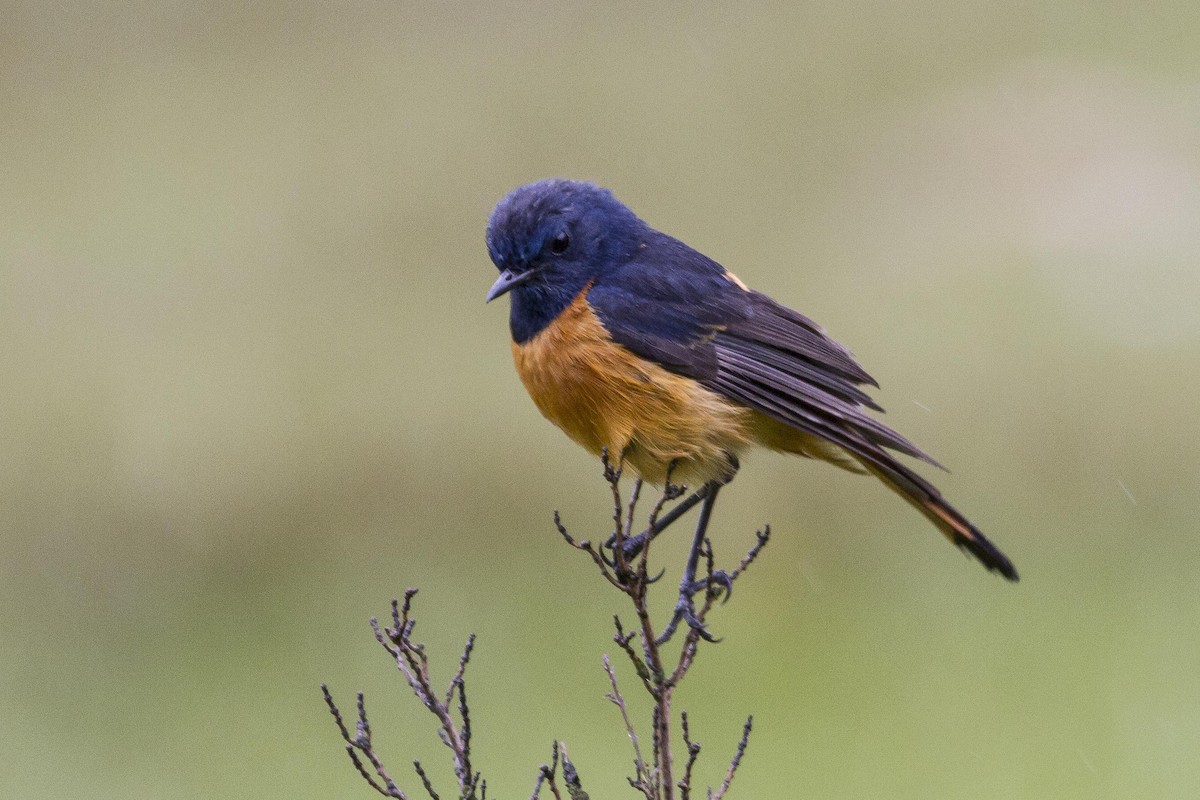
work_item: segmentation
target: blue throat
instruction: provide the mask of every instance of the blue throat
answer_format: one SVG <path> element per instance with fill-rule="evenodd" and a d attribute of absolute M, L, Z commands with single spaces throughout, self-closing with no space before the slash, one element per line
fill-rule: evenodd
<path fill-rule="evenodd" d="M 571 304 L 587 282 L 581 280 L 577 286 L 549 285 L 538 282 L 534 282 L 515 288 L 511 293 L 510 328 L 513 341 L 519 344 L 523 344 L 545 329 L 559 314 Z"/>

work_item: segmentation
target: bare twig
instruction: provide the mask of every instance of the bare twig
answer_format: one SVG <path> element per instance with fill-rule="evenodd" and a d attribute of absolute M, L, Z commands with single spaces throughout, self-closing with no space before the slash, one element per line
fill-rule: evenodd
<path fill-rule="evenodd" d="M 570 760 L 566 748 L 565 743 L 560 743 L 562 754 L 562 773 L 569 797 L 573 800 L 589 800 L 589 796 L 587 792 L 583 790 L 580 779 L 574 765 Z"/>
<path fill-rule="evenodd" d="M 613 497 L 613 503 L 614 535 L 620 535 L 624 530 L 623 522 L 624 514 L 624 504 L 620 490 L 620 480 L 624 465 L 622 456 L 615 465 L 611 462 L 607 446 L 601 450 L 601 461 L 603 466 L 605 479 L 608 483 Z M 635 497 L 633 503 L 637 502 Z"/>
<path fill-rule="evenodd" d="M 624 698 L 620 691 L 615 672 L 606 654 L 603 658 L 604 668 L 609 678 L 612 691 L 607 697 L 619 710 L 634 751 L 635 759 L 635 773 L 637 784 L 649 800 L 653 800 L 649 790 L 649 778 L 646 764 L 642 756 L 639 739 L 628 714 L 628 709 Z"/>
<path fill-rule="evenodd" d="M 615 632 L 613 638 L 614 642 L 626 653 L 648 693 L 653 694 L 652 677 L 650 671 L 642 657 L 637 654 L 630 643 L 637 634 L 633 631 L 626 633 L 620 620 L 619 616 L 614 615 Z M 607 655 L 605 659 L 607 664 Z"/>
<path fill-rule="evenodd" d="M 414 768 L 421 780 L 426 791 L 433 800 L 440 800 L 439 796 L 432 785 L 431 781 L 418 760 L 414 760 L 413 763 Z"/>
<path fill-rule="evenodd" d="M 734 583 L 756 559 L 770 538 L 769 526 L 758 532 L 756 542 L 730 573 L 717 568 L 712 542 L 704 535 L 716 489 L 713 483 L 666 509 L 685 494 L 686 488 L 669 482 L 675 465 L 668 468 L 666 485 L 649 512 L 646 530 L 633 536 L 644 483 L 637 478 L 626 501 L 620 487 L 624 460 L 613 463 L 604 451 L 602 461 L 612 500 L 612 534 L 602 547 L 572 537 L 556 511 L 553 524 L 568 545 L 587 554 L 605 580 L 631 601 L 637 622 L 628 631 L 615 614 L 613 642 L 625 653 L 651 703 L 650 760 L 608 654 L 602 660 L 612 690 L 606 696 L 618 709 L 634 754 L 634 775 L 627 780 L 646 800 L 691 800 L 700 744 L 692 740 L 687 712 L 678 715 L 686 755 L 676 760 L 674 751 L 675 719 L 672 708 L 674 693 L 694 663 L 702 640 L 709 640 L 703 624 L 716 606 L 729 600 Z M 435 690 L 425 646 L 412 638 L 416 623 L 411 612 L 417 589 L 408 589 L 401 600 L 392 600 L 390 627 L 373 617 L 370 622 L 376 639 L 403 676 L 413 694 L 438 719 L 438 736 L 451 752 L 459 800 L 487 800 L 487 784 L 471 760 L 472 726 L 465 676 L 475 645 L 474 633 L 467 638 L 454 673 L 444 691 Z M 680 595 L 687 608 L 687 632 L 673 661 L 663 649 L 679 621 L 679 610 L 659 634 L 648 600 L 649 590 L 663 573 L 651 577 L 648 562 L 653 538 L 700 501 L 705 501 Z M 357 719 L 352 731 L 325 685 L 321 690 L 354 767 L 367 784 L 382 796 L 403 800 L 410 799 L 394 782 L 375 748 L 362 692 L 357 694 Z M 554 741 L 551 763 L 540 766 L 530 800 L 537 800 L 545 786 L 555 800 L 589 800 L 563 743 Z M 708 790 L 708 800 L 723 800 L 747 749 L 752 720 L 748 719 L 723 781 L 717 791 Z M 419 761 L 412 763 L 429 800 L 441 800 L 433 782 Z M 702 557 L 702 576 L 695 581 L 697 555 Z"/>
<path fill-rule="evenodd" d="M 483 777 L 471 767 L 471 724 L 464 677 L 475 642 L 474 634 L 468 637 L 456 671 L 442 699 L 433 688 L 425 646 L 411 639 L 416 622 L 411 616 L 412 602 L 418 590 L 407 589 L 402 602 L 394 599 L 391 604 L 392 627 L 383 628 L 376 617 L 369 622 L 377 640 L 404 676 L 412 692 L 439 721 L 439 737 L 452 753 L 454 769 L 461 800 L 478 800 Z M 343 719 L 327 688 L 322 686 L 324 696 L 357 770 L 372 787 L 385 796 L 407 800 L 407 796 L 396 786 L 373 748 L 370 725 L 366 714 L 363 694 L 358 692 L 358 718 L 355 735 L 351 737 Z M 420 762 L 414 762 L 414 767 L 427 793 L 435 800 L 439 797 Z M 458 721 L 454 717 L 454 695 L 458 693 Z M 370 764 L 375 776 L 365 766 L 362 757 Z"/>
<path fill-rule="evenodd" d="M 672 703 L 674 691 L 695 662 L 706 618 L 720 599 L 728 600 L 734 583 L 761 552 L 769 537 L 769 528 L 758 533 L 756 543 L 729 574 L 716 568 L 712 542 L 705 537 L 699 551 L 703 559 L 704 577 L 695 583 L 697 625 L 689 623 L 676 660 L 668 667 L 662 649 L 680 620 L 674 615 L 660 635 L 653 621 L 648 600 L 648 590 L 657 578 L 649 578 L 648 555 L 653 535 L 631 537 L 642 487 L 639 480 L 625 502 L 619 485 L 623 463 L 612 464 L 606 451 L 602 456 L 605 480 L 609 483 L 614 531 L 602 551 L 587 541 L 577 542 L 570 536 L 556 513 L 555 526 L 569 545 L 588 554 L 607 581 L 628 597 L 638 620 L 635 629 L 627 632 L 615 615 L 613 642 L 625 653 L 653 703 L 651 722 L 652 763 L 647 763 L 641 751 L 641 740 L 629 714 L 629 707 L 619 689 L 614 668 L 606 655 L 603 663 L 612 688 L 609 699 L 618 707 L 625 730 L 634 746 L 635 772 L 628 782 L 648 800 L 675 800 L 677 791 L 681 800 L 690 799 L 694 765 L 701 748 L 685 736 L 686 758 L 678 785 L 674 783 L 673 724 Z M 647 531 L 655 533 L 680 517 L 681 510 L 695 504 L 694 495 L 664 514 L 667 505 L 684 494 L 684 488 L 672 484 L 668 483 L 650 511 Z M 630 563 L 629 553 L 637 552 L 636 562 Z M 636 548 L 627 547 L 632 538 L 636 538 Z M 640 648 L 633 646 L 634 637 L 640 639 Z"/>
<path fill-rule="evenodd" d="M 687 711 L 682 711 L 681 716 L 681 723 L 682 737 L 686 747 L 688 756 L 683 777 L 678 784 L 680 791 L 680 800 L 689 800 L 693 769 L 701 748 L 700 743 L 691 741 Z"/>
<path fill-rule="evenodd" d="M 552 759 L 549 765 L 544 764 L 540 767 L 531 800 L 537 800 L 543 783 L 547 784 L 556 800 L 561 800 L 561 795 L 558 789 L 555 778 L 559 761 L 559 742 L 555 741 L 552 748 Z"/>
<path fill-rule="evenodd" d="M 769 541 L 771 533 L 770 526 L 766 524 L 763 529 L 756 532 L 756 542 L 742 559 L 737 567 L 728 575 L 731 581 L 736 580 L 757 558 Z"/>
<path fill-rule="evenodd" d="M 677 465 L 677 461 L 672 461 L 667 470 L 664 480 L 664 487 L 655 505 L 648 516 L 648 527 L 652 529 L 656 526 L 662 511 L 665 505 L 681 497 L 686 490 L 685 486 L 672 483 L 672 477 Z"/>
<path fill-rule="evenodd" d="M 623 531 L 623 538 L 628 539 L 632 534 L 632 528 L 635 516 L 635 511 L 643 485 L 643 480 L 639 477 L 635 481 L 627 507 L 627 511 Z"/>
<path fill-rule="evenodd" d="M 669 721 L 665 721 L 662 707 L 656 704 L 652 710 L 652 740 L 654 764 L 654 772 L 652 778 L 655 797 L 659 796 L 659 787 L 661 775 L 661 765 L 666 761 L 666 757 L 670 755 L 669 749 L 664 749 L 663 732 L 665 726 L 669 731 Z M 668 779 L 668 789 L 671 787 Z"/>
<path fill-rule="evenodd" d="M 407 795 L 396 786 L 374 749 L 369 722 L 366 715 L 363 692 L 357 693 L 357 704 L 358 716 L 355 735 L 351 736 L 327 685 L 322 684 L 321 689 L 326 703 L 342 737 L 346 743 L 346 751 L 355 768 L 368 784 L 381 795 L 402 800 L 408 800 Z M 374 774 L 368 771 L 359 753 L 371 764 Z"/>
<path fill-rule="evenodd" d="M 553 517 L 556 528 L 565 541 L 572 547 L 588 554 L 592 559 L 605 579 L 611 584 L 624 591 L 624 586 L 610 570 L 610 565 L 599 551 L 591 544 L 590 540 L 577 541 L 569 533 L 562 521 L 559 512 L 555 511 Z"/>
<path fill-rule="evenodd" d="M 739 744 L 722 783 L 720 787 L 716 793 L 709 791 L 708 796 L 710 800 L 721 800 L 729 788 L 746 750 L 752 728 L 753 716 L 747 718 Z"/>

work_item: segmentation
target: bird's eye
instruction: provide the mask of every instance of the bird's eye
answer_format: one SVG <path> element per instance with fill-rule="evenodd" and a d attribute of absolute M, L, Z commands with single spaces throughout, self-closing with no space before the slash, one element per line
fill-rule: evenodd
<path fill-rule="evenodd" d="M 566 251 L 570 243 L 570 239 L 567 233 L 564 232 L 559 234 L 552 239 L 550 243 L 550 251 L 555 254 L 560 254 Z"/>

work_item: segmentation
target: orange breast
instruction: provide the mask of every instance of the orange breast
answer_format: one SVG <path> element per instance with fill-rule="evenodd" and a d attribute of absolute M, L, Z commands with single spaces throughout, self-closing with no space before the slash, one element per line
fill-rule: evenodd
<path fill-rule="evenodd" d="M 586 301 L 586 289 L 554 322 L 526 343 L 512 346 L 517 371 L 539 410 L 576 442 L 597 455 L 606 446 L 613 458 L 623 454 L 625 464 L 652 483 L 662 483 L 672 461 L 678 462 L 672 477 L 675 482 L 697 483 L 723 476 L 729 470 L 728 454 L 737 454 L 750 443 L 755 414 L 688 379 L 643 359 L 613 341 Z"/>

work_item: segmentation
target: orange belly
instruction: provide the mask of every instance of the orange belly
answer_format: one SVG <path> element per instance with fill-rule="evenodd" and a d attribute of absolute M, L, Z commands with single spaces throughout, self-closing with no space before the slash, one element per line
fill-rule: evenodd
<path fill-rule="evenodd" d="M 645 360 L 613 341 L 586 301 L 586 289 L 553 323 L 524 344 L 513 343 L 513 354 L 518 373 L 540 412 L 586 449 L 598 455 L 605 446 L 614 459 L 623 455 L 624 463 L 650 482 L 661 485 L 672 462 L 676 463 L 673 482 L 694 484 L 726 476 L 730 471 L 729 455 L 739 453 L 756 438 L 752 429 L 758 414 L 721 396 L 697 383 Z"/>

